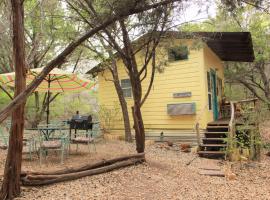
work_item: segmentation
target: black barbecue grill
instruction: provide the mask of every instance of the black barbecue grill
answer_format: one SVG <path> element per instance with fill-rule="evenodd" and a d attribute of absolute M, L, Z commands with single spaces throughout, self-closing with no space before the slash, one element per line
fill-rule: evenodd
<path fill-rule="evenodd" d="M 67 122 L 69 124 L 70 128 L 70 138 L 71 136 L 72 129 L 76 130 L 75 131 L 75 138 L 76 136 L 77 130 L 85 130 L 87 132 L 88 130 L 92 130 L 93 125 L 92 121 L 92 117 L 91 115 L 85 116 L 80 116 L 76 115 L 72 117 L 72 119 Z"/>

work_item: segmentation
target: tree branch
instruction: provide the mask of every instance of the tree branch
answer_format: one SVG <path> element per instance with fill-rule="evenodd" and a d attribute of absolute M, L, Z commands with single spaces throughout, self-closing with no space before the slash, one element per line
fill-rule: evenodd
<path fill-rule="evenodd" d="M 7 95 L 12 101 L 13 98 L 11 94 L 1 85 L 0 84 L 0 88 L 6 95 L 7 93 Z"/>
<path fill-rule="evenodd" d="M 141 102 L 140 106 L 142 107 L 144 103 L 149 95 L 152 88 L 152 87 L 154 80 L 155 75 L 156 61 L 155 51 L 153 52 L 152 53 L 152 70 L 151 77 L 148 89 L 146 93 Z"/>
<path fill-rule="evenodd" d="M 80 59 L 83 51 L 81 50 L 75 64 L 72 72 L 73 74 L 75 72 Z"/>
<path fill-rule="evenodd" d="M 91 37 L 98 32 L 116 21 L 133 14 L 139 13 L 145 11 L 156 8 L 160 6 L 175 2 L 180 2 L 183 0 L 163 0 L 163 1 L 156 3 L 151 4 L 149 5 L 145 5 L 137 7 L 133 7 L 125 10 L 122 11 L 124 12 L 117 14 L 119 15 L 112 16 L 96 27 L 89 30 L 77 39 L 76 39 L 69 44 L 59 55 L 47 64 L 46 66 L 33 82 L 31 82 L 24 91 L 17 95 L 5 108 L 0 111 L 0 123 L 9 116 L 10 113 L 12 112 L 26 100 L 26 99 L 38 86 L 49 73 L 50 71 L 59 65 L 60 65 L 64 62 L 68 55 L 69 55 L 82 43 L 90 37 Z"/>
<path fill-rule="evenodd" d="M 269 100 L 267 100 L 260 96 L 257 92 L 250 84 L 245 81 L 241 79 L 237 80 L 242 84 L 248 89 L 259 99 L 264 102 L 268 104 L 270 103 Z"/>

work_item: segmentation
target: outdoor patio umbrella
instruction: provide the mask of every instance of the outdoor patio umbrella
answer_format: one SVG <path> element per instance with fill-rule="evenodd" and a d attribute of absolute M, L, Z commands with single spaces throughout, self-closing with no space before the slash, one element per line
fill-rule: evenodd
<path fill-rule="evenodd" d="M 95 87 L 95 83 L 94 82 L 87 79 L 85 79 L 73 73 L 67 72 L 63 70 L 56 68 L 54 68 L 44 79 L 40 85 L 39 85 L 35 91 L 44 92 L 48 93 L 47 94 L 47 124 L 49 123 L 49 119 L 50 109 L 49 105 L 50 103 L 50 96 L 51 92 L 59 93 L 66 92 L 79 92 L 85 90 L 91 90 Z M 15 74 L 13 71 L 12 73 L 0 74 L 0 82 L 7 85 L 11 87 L 14 87 L 15 83 Z M 31 69 L 27 74 L 26 81 L 27 85 L 31 83 L 43 69 L 44 68 L 38 68 L 34 69 Z"/>

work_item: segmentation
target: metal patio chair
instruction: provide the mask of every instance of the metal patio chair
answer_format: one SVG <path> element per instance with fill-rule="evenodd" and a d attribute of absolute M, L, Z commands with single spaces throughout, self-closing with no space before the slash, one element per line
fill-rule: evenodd
<path fill-rule="evenodd" d="M 97 135 L 98 131 L 96 130 L 89 130 L 85 133 L 86 132 L 79 132 L 77 133 L 77 137 L 72 139 L 72 143 L 75 144 L 76 144 L 76 152 L 78 152 L 78 146 L 79 144 L 83 144 L 88 146 L 88 150 L 90 154 L 91 150 L 91 144 L 95 153 L 96 151 L 95 139 L 95 135 Z"/>
<path fill-rule="evenodd" d="M 32 160 L 32 153 L 36 152 L 35 151 L 35 143 L 33 138 L 30 134 L 28 137 L 24 137 L 23 140 L 23 149 L 22 153 L 27 154 L 29 155 L 29 159 Z M 2 149 L 7 149 L 9 144 L 9 134 L 10 128 L 4 128 L 0 127 L 0 145 Z M 24 136 L 26 135 L 28 134 L 24 134 Z"/>
<path fill-rule="evenodd" d="M 43 155 L 45 154 L 47 157 L 48 151 L 56 151 L 60 152 L 61 165 L 63 163 L 65 155 L 68 156 L 69 143 L 69 139 L 68 134 L 61 131 L 61 127 L 57 127 L 58 133 L 57 135 L 55 132 L 49 138 L 47 137 L 43 134 L 44 128 L 43 126 L 39 126 L 38 128 L 39 132 L 39 148 L 40 166 L 42 163 Z M 52 125 L 48 124 L 50 125 L 46 125 L 46 128 L 56 128 L 56 125 Z"/>

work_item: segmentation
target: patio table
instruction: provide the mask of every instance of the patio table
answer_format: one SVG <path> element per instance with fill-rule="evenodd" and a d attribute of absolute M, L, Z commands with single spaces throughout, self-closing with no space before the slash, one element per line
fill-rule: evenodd
<path fill-rule="evenodd" d="M 49 139 L 50 141 L 51 134 L 56 131 L 68 130 L 68 128 L 59 127 L 55 126 L 56 127 L 51 127 L 43 126 L 45 127 L 33 128 L 29 128 L 25 130 L 35 130 L 40 132 L 38 133 L 42 133 L 44 135 L 44 139 L 48 141 Z"/>

